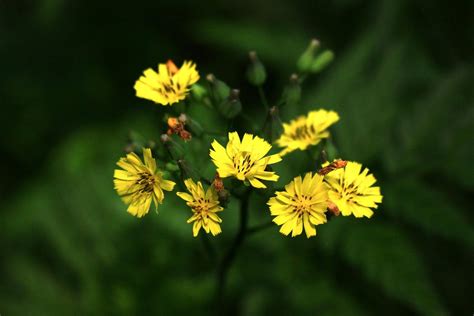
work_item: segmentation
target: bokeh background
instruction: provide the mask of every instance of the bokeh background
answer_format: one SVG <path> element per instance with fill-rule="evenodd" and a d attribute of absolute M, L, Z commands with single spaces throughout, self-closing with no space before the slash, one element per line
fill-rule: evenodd
<path fill-rule="evenodd" d="M 171 57 L 179 63 L 184 59 L 194 59 L 202 75 L 211 72 L 241 91 L 244 109 L 260 108 L 256 92 L 246 83 L 244 74 L 249 49 L 257 51 L 270 76 L 265 86 L 270 100 L 276 100 L 295 67 L 295 61 L 313 36 L 335 51 L 336 59 L 328 69 L 304 82 L 302 107 L 285 110 L 283 120 L 317 107 L 338 110 L 342 120 L 332 130 L 342 157 L 360 161 L 374 172 L 385 196 L 383 204 L 372 219 L 337 218 L 319 228 L 317 238 L 283 238 L 276 226 L 249 237 L 245 242 L 230 273 L 227 295 L 228 315 L 471 315 L 474 311 L 474 216 L 472 212 L 474 109 L 474 1 L 387 0 L 279 1 L 248 0 L 238 1 L 133 1 L 0 0 L 0 114 L 2 170 L 0 180 L 1 217 L 0 224 L 0 315 L 173 315 L 182 314 L 205 315 L 213 313 L 214 267 L 199 238 L 192 238 L 190 225 L 184 223 L 190 212 L 169 194 L 159 216 L 152 212 L 140 221 L 127 214 L 111 183 L 116 160 L 122 155 L 129 130 L 135 130 L 153 139 L 163 132 L 163 108 L 134 96 L 133 84 L 143 70 Z M 223 235 L 212 240 L 218 250 L 227 247 L 236 229 L 237 214 L 231 209 L 224 213 Z M 308 170 L 304 155 L 292 154 L 293 172 Z M 270 219 L 267 209 L 251 209 L 252 224 Z"/>

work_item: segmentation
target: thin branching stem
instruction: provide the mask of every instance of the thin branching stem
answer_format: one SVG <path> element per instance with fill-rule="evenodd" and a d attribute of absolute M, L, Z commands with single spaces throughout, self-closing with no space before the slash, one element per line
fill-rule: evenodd
<path fill-rule="evenodd" d="M 260 232 L 267 229 L 268 228 L 276 226 L 274 225 L 276 224 L 271 221 L 257 225 L 253 227 L 249 227 L 247 230 L 247 234 L 252 234 Z"/>
<path fill-rule="evenodd" d="M 245 238 L 247 232 L 248 220 L 248 213 L 249 201 L 251 190 L 246 190 L 240 198 L 241 202 L 240 207 L 240 218 L 239 227 L 231 246 L 226 253 L 222 259 L 219 263 L 217 269 L 217 276 L 216 299 L 216 303 L 218 310 L 218 315 L 224 314 L 225 290 L 226 285 L 228 277 L 228 273 L 230 269 L 240 247 Z"/>

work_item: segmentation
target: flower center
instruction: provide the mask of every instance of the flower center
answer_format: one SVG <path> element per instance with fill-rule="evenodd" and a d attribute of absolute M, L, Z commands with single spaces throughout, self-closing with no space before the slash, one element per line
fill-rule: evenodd
<path fill-rule="evenodd" d="M 206 216 L 209 210 L 209 200 L 208 200 L 201 197 L 199 199 L 194 201 L 194 203 L 191 207 L 196 213 L 200 213 L 201 216 Z"/>
<path fill-rule="evenodd" d="M 292 138 L 300 140 L 309 139 L 313 138 L 313 137 L 316 133 L 316 131 L 313 125 L 311 125 L 308 127 L 305 123 L 304 125 L 298 126 L 292 134 L 291 136 Z"/>
<path fill-rule="evenodd" d="M 312 199 L 314 199 L 310 196 L 304 195 L 297 195 L 293 198 L 294 204 L 294 209 L 293 209 L 298 215 L 300 217 L 302 216 L 304 212 L 310 212 L 311 208 L 312 203 L 313 205 Z"/>
<path fill-rule="evenodd" d="M 136 183 L 141 187 L 140 192 L 141 193 L 150 193 L 154 191 L 155 177 L 151 174 L 146 172 L 142 172 L 138 174 L 140 177 L 137 181 Z"/>
<path fill-rule="evenodd" d="M 239 152 L 234 156 L 233 161 L 233 166 L 237 171 L 238 173 L 247 174 L 254 164 L 254 161 L 251 160 L 251 154 L 248 152 Z"/>

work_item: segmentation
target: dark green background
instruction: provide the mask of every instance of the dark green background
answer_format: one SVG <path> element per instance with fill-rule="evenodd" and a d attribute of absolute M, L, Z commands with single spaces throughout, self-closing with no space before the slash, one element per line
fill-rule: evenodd
<path fill-rule="evenodd" d="M 231 271 L 227 296 L 230 315 L 471 315 L 474 311 L 474 235 L 471 196 L 474 190 L 473 152 L 474 80 L 474 1 L 372 1 L 350 0 L 324 1 L 133 1 L 0 0 L 0 117 L 2 170 L 0 180 L 1 217 L 0 224 L 0 315 L 142 315 L 209 314 L 213 311 L 214 267 L 204 251 L 200 238 L 192 238 L 190 225 L 184 222 L 191 212 L 170 193 L 158 216 L 153 212 L 140 221 L 130 216 L 113 190 L 112 173 L 131 128 L 155 139 L 164 130 L 160 119 L 166 109 L 135 97 L 132 86 L 142 70 L 172 57 L 179 64 L 184 58 L 196 61 L 202 77 L 210 71 L 241 91 L 244 109 L 261 107 L 254 89 L 244 82 L 248 50 L 256 49 L 270 76 L 264 88 L 274 103 L 311 37 L 317 37 L 336 52 L 336 60 L 326 71 L 305 81 L 302 107 L 283 110 L 285 120 L 319 106 L 339 111 L 342 120 L 332 130 L 342 157 L 368 165 L 379 180 L 385 200 L 372 219 L 337 218 L 318 228 L 317 238 L 284 238 L 275 227 L 247 238 Z M 223 234 L 213 240 L 219 250 L 227 247 L 236 229 L 236 205 L 223 213 Z M 314 167 L 300 163 L 307 157 L 296 152 L 282 170 L 282 181 Z M 268 220 L 270 215 L 256 195 L 251 210 L 251 224 Z M 214 122 L 209 118 L 204 124 L 211 127 Z"/>

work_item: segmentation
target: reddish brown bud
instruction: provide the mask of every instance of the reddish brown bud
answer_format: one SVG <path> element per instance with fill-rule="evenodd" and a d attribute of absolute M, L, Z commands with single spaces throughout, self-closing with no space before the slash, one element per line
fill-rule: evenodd
<path fill-rule="evenodd" d="M 333 202 L 329 201 L 328 204 L 328 209 L 333 215 L 338 216 L 340 215 L 340 210 L 338 208 Z"/>
<path fill-rule="evenodd" d="M 216 174 L 213 181 L 213 185 L 216 191 L 219 192 L 223 190 L 224 190 L 224 184 L 218 173 L 216 173 Z"/>

